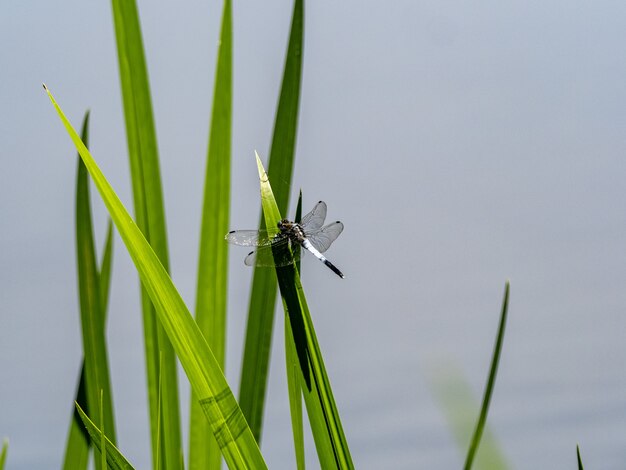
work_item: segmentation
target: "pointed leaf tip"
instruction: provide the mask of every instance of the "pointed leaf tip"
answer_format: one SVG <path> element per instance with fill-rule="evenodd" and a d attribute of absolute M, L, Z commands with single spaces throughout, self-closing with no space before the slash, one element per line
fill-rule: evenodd
<path fill-rule="evenodd" d="M 264 183 L 269 181 L 266 171 L 260 158 L 256 150 L 255 149 L 255 154 L 256 158 L 258 171 L 260 180 Z"/>

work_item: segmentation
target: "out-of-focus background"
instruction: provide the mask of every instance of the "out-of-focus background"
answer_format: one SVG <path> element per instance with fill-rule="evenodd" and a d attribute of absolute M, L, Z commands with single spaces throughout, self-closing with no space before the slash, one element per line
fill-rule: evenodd
<path fill-rule="evenodd" d="M 609 1 L 405 2 L 306 2 L 302 95 L 293 186 L 303 190 L 305 211 L 321 198 L 328 203 L 330 220 L 341 219 L 347 227 L 327 255 L 348 276 L 344 282 L 311 257 L 303 262 L 303 280 L 354 462 L 359 469 L 460 468 L 464 453 L 455 443 L 430 382 L 443 362 L 457 364 L 479 399 L 487 373 L 505 280 L 512 280 L 510 316 L 489 422 L 513 468 L 574 468 L 577 442 L 589 468 L 617 469 L 626 466 L 626 249 L 625 177 L 626 173 L 626 3 Z M 81 359 L 75 266 L 73 207 L 76 155 L 40 84 L 45 81 L 76 127 L 86 109 L 91 109 L 91 149 L 126 206 L 132 207 L 116 52 L 109 2 L 2 2 L 0 18 L 0 158 L 0 436 L 10 436 L 8 469 L 59 468 Z M 139 1 L 160 149 L 173 278 L 188 304 L 193 307 L 201 203 L 221 1 L 155 2 Z M 260 205 L 253 149 L 267 157 L 292 10 L 291 0 L 234 3 L 234 104 L 231 226 L 255 228 Z M 116 237 L 108 333 L 119 447 L 139 469 L 150 465 L 138 279 L 121 241 Z M 271 468 L 292 468 L 294 464 L 282 351 L 282 314 L 278 311 L 262 450 Z M 231 249 L 227 376 L 237 390 L 251 271 L 242 264 L 247 250 Z M 106 227 L 105 209 L 93 194 L 99 247 Z M 181 373 L 185 420 L 189 390 Z M 308 455 L 316 462 L 311 441 Z"/>

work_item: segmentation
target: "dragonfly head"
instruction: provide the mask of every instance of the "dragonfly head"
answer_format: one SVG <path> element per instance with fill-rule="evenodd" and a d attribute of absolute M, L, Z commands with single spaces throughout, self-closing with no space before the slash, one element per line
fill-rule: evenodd
<path fill-rule="evenodd" d="M 291 222 L 287 219 L 281 219 L 277 224 L 278 228 L 281 230 L 288 229 Z"/>

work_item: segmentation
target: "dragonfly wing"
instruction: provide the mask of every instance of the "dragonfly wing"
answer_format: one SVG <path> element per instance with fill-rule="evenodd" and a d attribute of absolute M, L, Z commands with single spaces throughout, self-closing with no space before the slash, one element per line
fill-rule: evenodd
<path fill-rule="evenodd" d="M 247 266 L 257 266 L 261 267 L 284 266 L 292 264 L 300 258 L 300 250 L 294 249 L 297 247 L 291 244 L 288 239 L 286 239 L 272 245 L 263 246 L 248 254 L 244 261 Z"/>
<path fill-rule="evenodd" d="M 323 225 L 326 218 L 327 210 L 327 206 L 325 202 L 319 201 L 315 206 L 309 213 L 302 217 L 300 224 L 305 231 L 314 231 L 320 229 Z"/>
<path fill-rule="evenodd" d="M 344 227 L 343 223 L 338 221 L 327 225 L 320 229 L 311 233 L 306 233 L 306 236 L 313 246 L 321 253 L 325 252 L 343 231 Z"/>
<path fill-rule="evenodd" d="M 271 245 L 273 238 L 266 230 L 236 230 L 228 233 L 225 237 L 226 241 L 232 244 L 242 246 L 262 246 Z"/>

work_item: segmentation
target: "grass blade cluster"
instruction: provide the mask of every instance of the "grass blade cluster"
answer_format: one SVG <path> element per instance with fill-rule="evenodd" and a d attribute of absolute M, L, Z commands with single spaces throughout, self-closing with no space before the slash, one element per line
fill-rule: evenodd
<path fill-rule="evenodd" d="M 224 235 L 229 229 L 231 144 L 232 102 L 232 11 L 231 0 L 225 0 L 224 4 L 216 72 L 204 192 L 198 266 L 198 275 L 196 299 L 196 322 L 211 348 L 220 367 L 224 370 L 225 359 L 227 296 L 228 260 L 228 245 L 224 240 Z M 220 469 L 221 453 L 198 401 L 192 397 L 190 415 L 189 452 L 189 470 Z"/>
<path fill-rule="evenodd" d="M 100 286 L 100 274 L 96 261 L 95 247 L 89 195 L 89 182 L 87 170 L 82 161 L 78 159 L 76 195 L 76 235 L 77 257 L 81 322 L 83 341 L 86 401 L 90 410 L 100 410 L 101 393 L 103 404 L 102 409 L 104 413 L 96 415 L 95 422 L 107 429 L 111 440 L 115 443 L 115 434 L 112 399 L 106 345 L 104 315 L 102 309 L 102 294 Z M 83 124 L 83 136 L 88 141 L 88 114 L 86 114 Z M 96 458 L 96 467 L 101 468 L 99 463 Z M 105 280 L 108 289 L 108 279 Z"/>
<path fill-rule="evenodd" d="M 48 90 L 47 93 L 61 120 L 83 160 L 138 271 L 142 282 L 154 305 L 160 321 L 168 335 L 191 384 L 192 389 L 199 400 L 226 461 L 231 468 L 241 468 L 262 469 L 266 466 L 254 437 L 227 383 L 220 366 L 160 260 L 128 213 L 83 143 Z"/>
<path fill-rule="evenodd" d="M 135 213 L 137 224 L 167 270 L 169 266 L 166 229 L 157 144 L 146 62 L 143 49 L 143 43 L 137 8 L 135 0 L 112 0 L 112 8 L 115 30 L 128 146 Z M 168 469 L 182 468 L 183 458 L 180 423 L 176 363 L 172 347 L 162 327 L 155 319 L 155 312 L 146 293 L 142 289 L 142 304 L 148 385 L 149 410 L 153 458 L 154 463 L 157 450 L 156 445 L 158 414 L 157 397 L 160 374 L 164 374 L 162 391 L 164 404 L 162 420 L 168 431 L 163 440 L 163 446 L 160 452 Z M 159 354 L 163 355 L 163 368 L 159 369 Z"/>
<path fill-rule="evenodd" d="M 103 467 L 115 470 L 134 470 L 134 468 L 112 442 L 106 437 L 104 433 L 87 415 L 76 402 L 76 410 L 86 429 L 94 446 L 101 454 L 105 460 Z M 102 465 L 102 460 L 97 462 Z"/>
<path fill-rule="evenodd" d="M 321 467 L 325 469 L 345 469 L 354 468 L 346 439 L 341 424 L 329 380 L 327 376 L 308 307 L 297 269 L 294 264 L 275 269 L 286 315 L 285 322 L 289 320 L 299 365 L 300 383 L 303 391 L 309 419 Z M 276 227 L 281 216 L 266 173 L 257 154 L 257 159 L 261 188 L 261 198 L 267 227 Z"/>
<path fill-rule="evenodd" d="M 276 295 L 276 278 L 270 270 L 255 268 L 248 317 L 240 384 L 240 405 L 256 438 L 260 441 L 272 336 Z M 287 212 L 293 166 L 298 116 L 302 63 L 304 0 L 295 0 L 287 52 L 269 159 L 269 172 L 276 181 L 282 183 L 277 186 L 275 195 L 279 210 L 283 213 Z M 260 227 L 265 228 L 264 215 L 260 215 Z"/>

